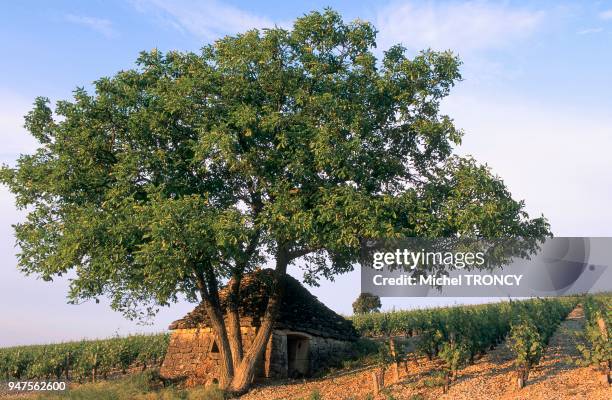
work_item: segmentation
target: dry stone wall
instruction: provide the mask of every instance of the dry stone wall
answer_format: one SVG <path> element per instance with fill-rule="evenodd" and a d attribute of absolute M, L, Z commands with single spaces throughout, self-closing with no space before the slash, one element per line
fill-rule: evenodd
<path fill-rule="evenodd" d="M 186 386 L 203 385 L 218 382 L 220 367 L 220 354 L 213 349 L 214 335 L 210 328 L 197 328 L 193 329 L 179 329 L 172 332 L 165 359 L 160 370 L 160 375 L 167 379 L 185 380 Z M 243 327 L 241 331 L 244 348 L 248 348 L 252 342 L 256 333 L 255 328 Z"/>
<path fill-rule="evenodd" d="M 220 366 L 220 354 L 213 351 L 214 335 L 210 328 L 197 328 L 193 329 L 177 329 L 172 333 L 167 353 L 160 372 L 163 377 L 167 379 L 185 380 L 186 386 L 205 385 L 218 382 Z M 351 342 L 309 335 L 304 333 L 284 330 L 275 330 L 272 334 L 263 358 L 256 367 L 256 379 L 266 378 L 283 379 L 288 377 L 288 354 L 287 335 L 301 335 L 308 343 L 308 369 L 311 374 L 334 364 L 350 355 L 351 349 Z M 257 332 L 257 327 L 241 327 L 244 348 L 247 349 L 252 343 Z"/>
<path fill-rule="evenodd" d="M 314 336 L 310 342 L 310 361 L 309 359 L 311 373 L 324 369 L 331 366 L 335 366 L 338 362 L 351 356 L 352 348 L 351 342 L 337 340 L 330 338 L 325 338 Z"/>

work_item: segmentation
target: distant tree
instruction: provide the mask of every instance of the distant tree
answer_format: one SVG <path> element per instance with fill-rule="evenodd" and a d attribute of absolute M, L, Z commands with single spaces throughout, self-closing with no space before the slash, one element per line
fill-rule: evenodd
<path fill-rule="evenodd" d="M 376 31 L 368 22 L 344 23 L 338 14 L 328 9 L 298 18 L 291 30 L 275 28 L 229 36 L 203 47 L 200 54 L 152 51 L 140 54 L 137 68 L 97 80 L 92 94 L 79 87 L 71 101 L 59 101 L 52 110 L 47 99 L 39 98 L 26 118 L 26 127 L 41 145 L 33 154 L 21 155 L 15 167 L 3 167 L 0 178 L 16 196 L 17 205 L 28 212 L 26 221 L 15 226 L 21 271 L 49 280 L 71 272 L 69 298 L 74 302 L 108 296 L 112 307 L 132 318 L 145 317 L 183 297 L 203 302 L 221 351 L 221 386 L 242 393 L 252 381 L 256 363 L 266 348 L 282 298 L 286 268 L 300 258 L 305 259 L 305 279 L 309 284 L 353 269 L 363 238 L 397 238 L 406 236 L 501 235 L 546 235 L 549 227 L 543 218 L 529 219 L 521 202 L 514 201 L 501 180 L 472 160 L 451 156 L 462 135 L 449 118 L 439 114 L 439 104 L 460 77 L 458 59 L 448 52 L 423 51 L 410 59 L 402 46 L 391 46 L 378 61 L 374 55 Z M 243 350 L 239 324 L 240 280 L 245 273 L 269 259 L 275 266 L 274 283 L 258 334 L 249 348 Z M 233 277 L 228 310 L 221 310 L 218 287 Z"/>
<path fill-rule="evenodd" d="M 370 293 L 361 293 L 352 305 L 354 314 L 363 314 L 380 311 L 382 304 L 379 296 L 374 295 Z"/>

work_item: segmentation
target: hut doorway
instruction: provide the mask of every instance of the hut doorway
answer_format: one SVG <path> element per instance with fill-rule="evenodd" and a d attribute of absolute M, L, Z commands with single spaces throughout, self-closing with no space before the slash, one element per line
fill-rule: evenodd
<path fill-rule="evenodd" d="M 288 376 L 294 378 L 305 376 L 308 374 L 309 358 L 309 338 L 298 334 L 287 334 L 287 338 Z"/>

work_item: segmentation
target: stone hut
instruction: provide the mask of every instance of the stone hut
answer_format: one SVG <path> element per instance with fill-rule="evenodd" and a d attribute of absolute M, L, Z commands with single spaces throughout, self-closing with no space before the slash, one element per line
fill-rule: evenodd
<path fill-rule="evenodd" d="M 322 303 L 294 278 L 287 276 L 285 296 L 280 308 L 278 318 L 262 359 L 257 363 L 255 375 L 256 379 L 297 377 L 308 376 L 328 366 L 350 354 L 352 342 L 357 339 L 357 334 L 350 321 L 337 314 Z M 186 379 L 187 385 L 218 383 L 220 364 L 219 349 L 211 329 L 209 320 L 202 303 L 183 318 L 172 323 L 169 328 L 172 332 L 168 350 L 160 372 L 163 377 L 169 379 Z M 241 282 L 241 295 L 243 300 L 239 309 L 241 330 L 244 349 L 248 349 L 256 334 L 267 305 L 269 289 L 272 282 L 272 271 L 268 269 L 261 269 L 245 276 Z M 220 290 L 221 306 L 225 310 L 229 291 L 227 286 Z"/>

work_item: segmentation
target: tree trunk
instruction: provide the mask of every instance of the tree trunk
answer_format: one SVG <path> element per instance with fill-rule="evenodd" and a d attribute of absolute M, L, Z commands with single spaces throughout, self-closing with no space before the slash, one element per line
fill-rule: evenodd
<path fill-rule="evenodd" d="M 445 374 L 444 379 L 443 392 L 444 394 L 448 393 L 449 388 L 451 379 L 450 372 L 446 371 Z"/>
<path fill-rule="evenodd" d="M 237 310 L 229 310 L 227 315 L 228 319 L 228 323 L 227 327 L 230 347 L 231 347 L 232 359 L 234 366 L 238 366 L 241 362 L 243 357 L 243 353 L 242 338 L 240 326 L 240 319 L 239 314 Z"/>
<path fill-rule="evenodd" d="M 240 297 L 240 285 L 241 277 L 237 274 L 232 277 L 230 292 L 230 301 L 227 318 L 228 318 L 228 322 L 227 326 L 230 346 L 232 353 L 232 360 L 235 367 L 239 366 L 243 357 L 243 349 L 240 325 L 240 318 L 238 308 L 238 304 Z"/>
<path fill-rule="evenodd" d="M 243 275 L 247 269 L 250 261 L 256 251 L 259 241 L 261 230 L 257 229 L 252 235 L 244 252 L 242 260 L 237 261 L 232 273 L 232 278 L 230 281 L 230 292 L 229 305 L 227 314 L 228 322 L 227 326 L 232 355 L 233 364 L 235 369 L 239 367 L 242 361 L 244 354 L 242 339 L 239 310 L 241 298 L 240 288 Z M 260 213 L 263 207 L 260 196 L 253 189 L 254 183 L 250 181 L 249 186 L 253 203 L 252 208 L 254 219 Z"/>
<path fill-rule="evenodd" d="M 597 324 L 601 334 L 605 341 L 606 340 L 607 342 L 608 338 L 608 333 L 606 324 L 605 320 L 601 317 L 600 316 L 597 320 Z"/>
<path fill-rule="evenodd" d="M 92 372 L 92 382 L 95 382 L 96 378 L 98 361 L 98 349 L 96 349 L 96 353 L 94 355 L 93 365 Z"/>
<path fill-rule="evenodd" d="M 372 392 L 374 396 L 377 396 L 383 388 L 384 386 L 384 381 L 383 383 L 384 376 L 384 372 L 381 374 L 379 370 L 378 370 L 371 372 L 372 386 Z M 383 376 L 383 379 L 381 379 L 381 376 Z"/>
<path fill-rule="evenodd" d="M 517 371 L 517 387 L 518 389 L 522 389 L 526 385 L 529 373 L 529 368 L 519 368 Z"/>
<path fill-rule="evenodd" d="M 601 377 L 601 383 L 606 386 L 610 386 L 610 373 L 611 361 L 604 361 L 600 363 Z M 605 321 L 602 316 L 597 319 L 597 324 L 601 335 L 605 341 L 608 341 L 608 328 Z"/>
<path fill-rule="evenodd" d="M 285 279 L 286 270 L 289 260 L 286 251 L 280 250 L 277 256 L 273 287 L 262 321 L 254 340 L 245 354 L 239 366 L 235 371 L 234 377 L 229 390 L 236 395 L 243 394 L 248 388 L 253 379 L 257 362 L 262 356 L 271 335 L 284 294 L 285 288 Z"/>
<path fill-rule="evenodd" d="M 389 340 L 390 353 L 393 361 L 392 362 L 392 368 L 394 380 L 394 384 L 400 381 L 399 362 L 398 354 L 396 350 L 396 346 L 395 341 L 393 337 L 390 337 Z"/>
<path fill-rule="evenodd" d="M 208 315 L 211 321 L 212 329 L 219 349 L 221 364 L 219 385 L 222 389 L 226 389 L 232 381 L 234 374 L 234 367 L 232 359 L 232 353 L 224 321 L 220 307 L 216 307 L 210 302 L 210 298 L 203 301 Z"/>
<path fill-rule="evenodd" d="M 205 310 L 211 322 L 211 326 L 219 350 L 221 363 L 219 384 L 222 389 L 226 389 L 233 378 L 234 372 L 234 366 L 232 362 L 232 355 L 218 294 L 218 290 L 216 278 L 212 272 L 211 267 L 196 268 L 195 271 L 197 285 L 201 295 Z"/>
<path fill-rule="evenodd" d="M 600 363 L 599 373 L 600 371 L 600 379 L 601 383 L 605 386 L 609 386 L 610 384 L 610 373 L 611 371 L 610 366 L 610 362 L 608 361 L 604 361 Z"/>
<path fill-rule="evenodd" d="M 70 362 L 71 352 L 69 351 L 66 356 L 65 363 L 65 378 L 68 382 L 69 378 Z"/>

